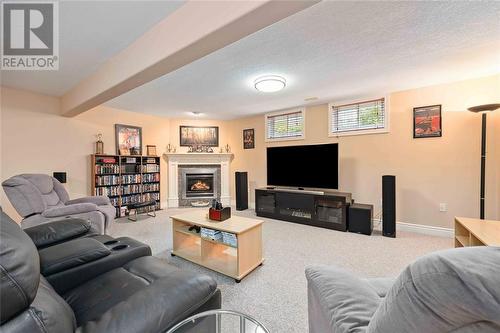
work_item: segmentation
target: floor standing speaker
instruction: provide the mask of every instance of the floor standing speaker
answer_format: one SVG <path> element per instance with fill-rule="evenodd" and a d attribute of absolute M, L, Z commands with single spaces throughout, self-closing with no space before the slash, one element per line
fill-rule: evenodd
<path fill-rule="evenodd" d="M 383 175 L 382 178 L 382 222 L 383 236 L 396 238 L 396 201 L 395 186 L 396 180 L 395 176 L 391 175 Z"/>
<path fill-rule="evenodd" d="M 236 210 L 243 210 L 248 209 L 248 179 L 247 172 L 236 172 L 235 175 L 235 180 L 236 202 Z"/>

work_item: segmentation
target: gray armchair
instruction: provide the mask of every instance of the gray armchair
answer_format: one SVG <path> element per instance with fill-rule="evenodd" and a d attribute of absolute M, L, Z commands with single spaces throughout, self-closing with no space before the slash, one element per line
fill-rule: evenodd
<path fill-rule="evenodd" d="M 58 180 L 50 176 L 42 174 L 22 174 L 9 178 L 2 183 L 4 190 L 11 203 L 19 214 L 23 217 L 21 224 L 23 228 L 26 228 L 49 222 L 63 219 L 67 217 L 88 219 L 91 224 L 92 231 L 101 234 L 105 233 L 108 225 L 115 217 L 115 207 L 111 205 L 108 197 L 102 196 L 91 196 L 70 200 L 67 192 Z"/>
<path fill-rule="evenodd" d="M 452 332 L 456 333 L 493 332 L 500 332 L 500 247 L 471 247 L 440 251 L 424 256 L 408 266 L 397 279 L 361 279 L 340 268 L 323 266 L 312 266 L 307 268 L 309 328 L 309 333 L 325 333 L 329 332 L 342 333 L 354 332 L 379 333 L 397 332 L 402 333 L 437 333 Z"/>

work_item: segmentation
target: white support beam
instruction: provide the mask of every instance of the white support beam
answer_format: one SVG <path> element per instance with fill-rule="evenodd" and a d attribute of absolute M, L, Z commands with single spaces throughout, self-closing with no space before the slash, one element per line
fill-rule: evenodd
<path fill-rule="evenodd" d="M 272 24 L 313 5 L 320 0 L 295 0 L 289 1 L 269 0 L 253 1 L 190 1 L 171 14 L 121 52 L 110 59 L 91 75 L 82 81 L 61 98 L 62 114 L 69 117 L 77 115 L 131 90 L 177 69 Z"/>

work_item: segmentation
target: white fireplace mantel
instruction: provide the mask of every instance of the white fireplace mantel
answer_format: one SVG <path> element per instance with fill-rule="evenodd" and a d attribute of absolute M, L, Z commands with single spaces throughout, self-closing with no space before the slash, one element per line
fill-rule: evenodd
<path fill-rule="evenodd" d="M 221 201 L 224 206 L 229 206 L 231 202 L 230 195 L 230 170 L 229 165 L 234 155 L 231 153 L 164 153 L 168 166 L 168 207 L 179 207 L 178 180 L 179 175 L 178 170 L 179 165 L 219 165 L 221 169 L 221 190 L 220 197 Z"/>

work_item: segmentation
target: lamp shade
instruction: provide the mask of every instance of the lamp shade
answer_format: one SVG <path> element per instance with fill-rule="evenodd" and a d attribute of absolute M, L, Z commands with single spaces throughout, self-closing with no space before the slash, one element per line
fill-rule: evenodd
<path fill-rule="evenodd" d="M 67 173 L 65 172 L 53 172 L 53 177 L 57 179 L 60 183 L 66 183 L 67 181 Z"/>
<path fill-rule="evenodd" d="M 479 112 L 489 111 L 493 111 L 499 108 L 500 108 L 500 104 L 498 103 L 496 104 L 487 104 L 476 106 L 475 106 L 468 108 L 469 111 L 478 113 Z"/>

